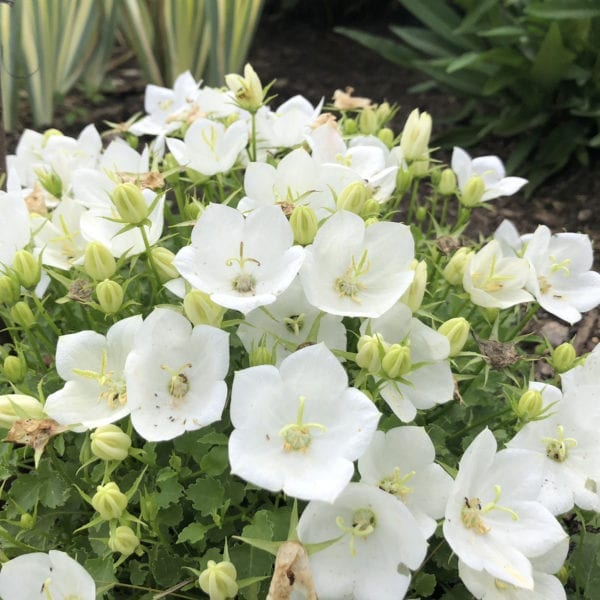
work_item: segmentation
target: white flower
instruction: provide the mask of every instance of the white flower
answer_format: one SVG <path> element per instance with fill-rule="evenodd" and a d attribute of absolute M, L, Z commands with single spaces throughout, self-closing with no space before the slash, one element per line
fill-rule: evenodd
<path fill-rule="evenodd" d="M 498 241 L 492 240 L 474 255 L 466 266 L 463 278 L 463 287 L 468 292 L 473 303 L 481 307 L 505 309 L 520 303 L 532 301 L 533 297 L 524 288 L 530 278 L 530 266 L 527 260 L 513 256 L 504 256 Z"/>
<path fill-rule="evenodd" d="M 133 338 L 142 323 L 142 317 L 138 315 L 121 320 L 111 327 L 105 336 L 93 331 L 84 331 L 60 336 L 57 343 L 56 356 L 56 369 L 60 377 L 67 382 L 63 388 L 49 395 L 46 401 L 45 412 L 59 423 L 65 425 L 76 425 L 73 429 L 77 431 L 94 428 L 114 422 L 129 414 L 130 410 L 127 399 L 124 371 L 125 360 L 133 344 Z"/>
<path fill-rule="evenodd" d="M 270 365 L 258 366 L 236 372 L 232 389 L 231 418 L 234 428 L 229 441 L 229 455 L 232 473 L 254 484 L 271 491 L 283 490 L 288 495 L 302 499 L 317 499 L 332 502 L 350 480 L 354 471 L 353 461 L 363 454 L 373 435 L 380 415 L 372 401 L 357 389 L 348 387 L 347 373 L 335 357 L 322 343 L 298 351 L 284 359 L 279 369 Z"/>
<path fill-rule="evenodd" d="M 0 574 L 0 596 L 5 600 L 46 600 L 50 598 L 54 600 L 96 600 L 96 585 L 90 574 L 76 561 L 62 551 L 52 550 L 48 554 L 39 552 L 21 555 L 3 564 Z"/>
<path fill-rule="evenodd" d="M 177 162 L 184 167 L 193 169 L 206 176 L 227 172 L 233 167 L 241 151 L 245 148 L 248 141 L 247 125 L 241 120 L 236 121 L 226 128 L 222 123 L 201 118 L 193 122 L 186 132 L 183 141 L 175 138 L 167 138 L 167 145 Z"/>
<path fill-rule="evenodd" d="M 157 308 L 146 318 L 136 334 L 134 344 L 125 366 L 128 399 L 133 427 L 145 440 L 159 441 L 172 439 L 188 431 L 197 430 L 221 418 L 227 394 L 227 387 L 224 380 L 229 367 L 229 350 L 228 333 L 207 325 L 199 325 L 193 328 L 189 321 L 176 311 L 165 308 Z"/>
<path fill-rule="evenodd" d="M 242 213 L 228 206 L 212 204 L 205 210 L 192 230 L 191 245 L 183 248 L 178 252 L 173 263 L 183 277 L 195 288 L 209 294 L 216 304 L 246 313 L 260 306 L 272 303 L 291 284 L 304 259 L 304 250 L 299 246 L 293 246 L 293 233 L 289 224 L 279 207 L 267 206 L 254 210 L 245 219 Z"/>
<path fill-rule="evenodd" d="M 529 451 L 509 449 L 496 453 L 496 442 L 492 433 L 486 428 L 474 439 L 465 452 L 459 464 L 459 470 L 447 504 L 443 529 L 445 538 L 455 554 L 469 567 L 477 571 L 484 571 L 501 581 L 530 590 L 534 587 L 531 559 L 542 555 L 567 536 L 549 510 L 536 500 L 542 483 L 542 457 Z"/>
<path fill-rule="evenodd" d="M 423 427 L 404 426 L 391 429 L 384 433 L 380 431 L 376 432 L 370 445 L 358 462 L 358 467 L 362 482 L 375 486 L 393 495 L 406 505 L 419 525 L 425 538 L 429 538 L 434 532 L 437 525 L 436 520 L 443 516 L 451 485 L 453 480 L 439 465 L 435 464 L 435 447 Z"/>
<path fill-rule="evenodd" d="M 427 545 L 422 533 L 413 517 L 403 504 L 379 489 L 362 483 L 350 483 L 332 504 L 316 501 L 310 502 L 303 512 L 298 524 L 298 537 L 303 544 L 323 542 L 344 536 L 330 546 L 310 556 L 311 569 L 316 590 L 319 600 L 337 600 L 343 598 L 359 600 L 397 600 L 404 597 L 410 582 L 410 569 L 417 569 L 425 557 Z"/>
<path fill-rule="evenodd" d="M 448 359 L 450 348 L 448 338 L 430 328 L 412 316 L 410 309 L 402 303 L 397 303 L 381 317 L 363 322 L 360 329 L 362 335 L 370 331 L 372 335 L 380 334 L 387 344 L 400 344 L 408 350 L 405 360 L 406 366 L 398 377 L 387 379 L 379 391 L 387 404 L 401 421 L 410 422 L 415 418 L 417 409 L 423 410 L 451 400 L 454 394 L 454 381 Z"/>
<path fill-rule="evenodd" d="M 25 247 L 29 242 L 31 234 L 28 209 L 22 197 L 20 185 L 12 172 L 8 179 L 8 192 L 0 191 L 0 240 L 0 272 L 12 265 L 15 253 Z"/>
<path fill-rule="evenodd" d="M 457 177 L 459 190 L 463 193 L 471 177 L 480 177 L 484 184 L 484 191 L 480 201 L 484 202 L 502 196 L 513 195 L 529 181 L 520 177 L 505 177 L 505 170 L 501 160 L 496 156 L 484 156 L 473 159 L 462 148 L 454 147 L 450 165 Z"/>
<path fill-rule="evenodd" d="M 375 223 L 367 227 L 361 217 L 346 211 L 338 211 L 319 230 L 312 245 L 306 249 L 306 258 L 301 273 L 302 282 L 309 302 L 324 311 L 334 314 L 352 316 L 378 317 L 391 307 L 408 288 L 415 274 L 409 267 L 414 256 L 414 242 L 409 228 L 403 224 L 390 222 Z"/>
<path fill-rule="evenodd" d="M 266 309 L 261 307 L 252 311 L 246 315 L 244 322 L 240 324 L 237 332 L 247 352 L 258 346 L 264 338 L 264 343 L 276 358 L 276 364 L 280 364 L 282 360 L 307 341 L 317 319 L 318 323 L 316 341 L 325 343 L 327 347 L 339 350 L 346 350 L 346 329 L 340 316 L 324 314 L 309 304 L 302 289 L 300 281 L 297 277 L 287 289 Z"/>

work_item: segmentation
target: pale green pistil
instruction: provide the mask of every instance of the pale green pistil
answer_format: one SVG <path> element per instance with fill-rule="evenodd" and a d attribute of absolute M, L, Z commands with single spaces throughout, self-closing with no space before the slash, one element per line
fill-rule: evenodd
<path fill-rule="evenodd" d="M 301 314 L 299 315 L 293 315 L 289 317 L 284 318 L 283 321 L 285 324 L 286 329 L 298 337 L 304 326 L 305 314 Z"/>
<path fill-rule="evenodd" d="M 352 516 L 352 524 L 349 528 L 345 523 L 343 517 L 339 516 L 336 519 L 336 525 L 345 533 L 350 534 L 350 541 L 349 543 L 351 556 L 355 556 L 356 552 L 355 543 L 356 538 L 366 539 L 375 530 L 376 522 L 376 517 L 374 512 L 369 508 L 362 508 L 355 510 Z"/>
<path fill-rule="evenodd" d="M 495 495 L 494 500 L 482 507 L 481 502 L 479 498 L 464 498 L 465 503 L 461 511 L 461 518 L 464 524 L 467 529 L 473 529 L 476 534 L 487 534 L 491 529 L 484 522 L 482 516 L 493 510 L 498 510 L 509 513 L 514 521 L 518 520 L 518 516 L 515 511 L 507 507 L 501 506 L 497 504 L 501 495 L 501 488 L 498 484 L 494 486 Z"/>
<path fill-rule="evenodd" d="M 182 371 L 192 367 L 191 363 L 186 363 L 178 369 L 173 369 L 166 365 L 161 365 L 161 368 L 171 374 L 167 387 L 169 394 L 174 404 L 182 400 L 190 390 L 189 377 Z"/>
<path fill-rule="evenodd" d="M 365 249 L 358 263 L 353 255 L 351 263 L 343 275 L 335 280 L 334 287 L 340 297 L 346 296 L 355 302 L 360 304 L 360 300 L 357 295 L 368 288 L 360 282 L 360 278 L 367 274 L 370 269 L 370 262 L 367 258 L 368 251 Z"/>
<path fill-rule="evenodd" d="M 234 277 L 232 281 L 232 286 L 234 290 L 244 295 L 254 295 L 256 287 L 256 279 L 252 274 L 245 272 L 245 267 L 247 263 L 254 263 L 260 267 L 260 263 L 257 259 L 244 257 L 244 243 L 240 241 L 240 248 L 239 257 L 230 258 L 225 261 L 226 266 L 230 267 L 236 264 L 239 266 L 240 270 L 239 274 Z"/>
<path fill-rule="evenodd" d="M 577 441 L 573 438 L 564 438 L 564 427 L 560 425 L 557 426 L 558 438 L 543 438 L 543 441 L 546 445 L 546 454 L 548 457 L 556 462 L 564 462 L 568 457 L 569 449 L 577 446 Z"/>
<path fill-rule="evenodd" d="M 411 479 L 415 475 L 416 471 L 412 471 L 403 476 L 400 475 L 400 471 L 398 467 L 395 467 L 393 473 L 380 480 L 378 487 L 382 490 L 395 496 L 404 502 L 408 496 L 415 489 L 405 485 L 407 481 Z"/>
<path fill-rule="evenodd" d="M 101 359 L 100 371 L 96 372 L 91 370 L 77 369 L 72 370 L 74 374 L 96 381 L 101 389 L 99 399 L 106 400 L 110 408 L 116 408 L 127 403 L 126 384 L 122 379 L 114 376 L 114 372 L 107 370 L 107 353 L 104 349 Z"/>
<path fill-rule="evenodd" d="M 311 429 L 318 429 L 322 431 L 326 431 L 326 427 L 318 423 L 303 423 L 303 416 L 305 401 L 305 396 L 299 397 L 299 405 L 296 422 L 285 426 L 280 430 L 279 434 L 284 440 L 283 448 L 285 452 L 295 451 L 306 452 L 312 441 Z"/>

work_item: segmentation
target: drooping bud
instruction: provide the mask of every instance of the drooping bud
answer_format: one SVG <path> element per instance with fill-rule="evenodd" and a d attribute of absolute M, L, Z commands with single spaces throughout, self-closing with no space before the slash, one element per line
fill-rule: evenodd
<path fill-rule="evenodd" d="M 521 395 L 518 401 L 516 411 L 519 418 L 529 421 L 533 420 L 540 416 L 543 411 L 543 401 L 542 394 L 537 390 L 530 389 Z"/>
<path fill-rule="evenodd" d="M 417 259 L 413 259 L 411 263 L 410 267 L 415 273 L 413 280 L 408 288 L 399 300 L 407 305 L 413 313 L 419 309 L 422 303 L 427 283 L 427 265 L 425 261 L 417 261 Z"/>
<path fill-rule="evenodd" d="M 110 482 L 106 484 L 97 486 L 97 492 L 92 498 L 92 506 L 100 515 L 105 520 L 120 518 L 125 510 L 128 502 L 126 495 L 120 491 L 118 485 L 114 482 Z"/>
<path fill-rule="evenodd" d="M 410 371 L 412 366 L 410 348 L 409 346 L 402 344 L 392 344 L 384 355 L 382 362 L 382 367 L 383 371 L 389 378 L 394 379 L 401 377 Z"/>
<path fill-rule="evenodd" d="M 125 223 L 137 225 L 142 223 L 148 216 L 148 206 L 140 188 L 132 182 L 126 182 L 116 186 L 113 192 L 112 201 L 121 219 Z"/>
<path fill-rule="evenodd" d="M 314 211 L 311 207 L 304 205 L 296 205 L 293 210 L 289 220 L 294 236 L 295 243 L 305 246 L 312 243 L 318 230 L 318 220 Z"/>
<path fill-rule="evenodd" d="M 564 342 L 555 348 L 552 353 L 551 362 L 554 369 L 559 373 L 563 373 L 574 367 L 577 359 L 577 353 L 572 343 Z"/>
<path fill-rule="evenodd" d="M 118 282 L 108 279 L 107 279 L 97 284 L 96 289 L 96 295 L 102 311 L 108 315 L 116 314 L 122 306 L 124 295 L 123 288 Z"/>
<path fill-rule="evenodd" d="M 364 107 L 361 111 L 359 115 L 358 122 L 358 131 L 364 135 L 375 135 L 379 127 L 377 116 L 373 108 L 369 107 Z"/>
<path fill-rule="evenodd" d="M 222 322 L 226 309 L 213 302 L 207 294 L 198 290 L 191 290 L 185 297 L 183 303 L 184 311 L 187 318 L 191 321 L 193 325 L 206 324 L 219 328 Z"/>
<path fill-rule="evenodd" d="M 262 106 L 264 98 L 264 93 L 262 84 L 258 76 L 250 64 L 246 64 L 244 68 L 244 76 L 237 74 L 229 74 L 225 75 L 225 81 L 230 90 L 234 93 L 238 106 L 250 112 L 255 112 Z"/>
<path fill-rule="evenodd" d="M 128 456 L 128 452 L 131 445 L 131 438 L 117 426 L 112 424 L 108 424 L 97 428 L 90 436 L 91 442 L 91 450 L 94 455 L 104 461 L 122 461 Z"/>
<path fill-rule="evenodd" d="M 381 369 L 381 360 L 389 346 L 384 340 L 382 334 L 376 334 L 372 336 L 368 335 L 361 336 L 358 342 L 357 348 L 358 352 L 355 360 L 357 365 L 362 368 L 366 369 L 369 373 L 374 374 L 378 373 Z"/>
<path fill-rule="evenodd" d="M 448 338 L 450 345 L 450 357 L 456 356 L 463 348 L 468 338 L 470 331 L 470 324 L 464 317 L 456 317 L 448 320 L 441 324 L 437 332 Z"/>
<path fill-rule="evenodd" d="M 175 254 L 166 248 L 158 246 L 156 246 L 151 249 L 152 260 L 156 269 L 159 279 L 162 284 L 173 279 L 179 277 L 179 272 L 173 264 Z"/>
<path fill-rule="evenodd" d="M 93 279 L 97 281 L 101 281 L 112 277 L 116 270 L 116 262 L 111 252 L 102 242 L 92 241 L 87 246 L 84 255 L 84 268 L 86 273 Z"/>
<path fill-rule="evenodd" d="M 408 161 L 413 161 L 419 159 L 428 154 L 428 147 L 431 134 L 432 124 L 431 116 L 426 112 L 420 113 L 418 109 L 414 109 L 410 114 L 405 124 L 402 134 L 400 144 L 404 158 Z"/>
<path fill-rule="evenodd" d="M 456 192 L 457 181 L 456 176 L 453 170 L 448 167 L 441 172 L 440 179 L 438 183 L 438 189 L 439 193 L 446 196 L 451 195 Z"/>
<path fill-rule="evenodd" d="M 133 530 L 128 526 L 118 526 L 111 534 L 108 541 L 108 546 L 112 552 L 118 552 L 124 556 L 128 556 L 135 552 L 140 543 L 139 539 Z"/>
<path fill-rule="evenodd" d="M 230 561 L 222 561 L 218 563 L 212 560 L 208 560 L 207 567 L 199 574 L 198 583 L 201 589 L 209 596 L 210 600 L 224 600 L 235 597 L 238 591 L 237 576 L 237 572 L 235 567 Z"/>
<path fill-rule="evenodd" d="M 20 297 L 20 283 L 16 275 L 4 275 L 0 276 L 0 304 L 11 306 L 15 304 Z"/>
<path fill-rule="evenodd" d="M 32 253 L 23 249 L 16 252 L 13 259 L 13 270 L 23 287 L 30 289 L 34 288 L 40 280 L 41 274 L 41 265 L 39 259 L 34 257 Z"/>
<path fill-rule="evenodd" d="M 463 280 L 464 275 L 466 268 L 474 253 L 473 251 L 466 247 L 461 247 L 455 252 L 443 271 L 443 275 L 447 282 L 453 285 L 461 285 Z"/>
<path fill-rule="evenodd" d="M 28 418 L 35 419 L 41 419 L 45 417 L 42 403 L 35 398 L 27 395 L 17 394 L 0 395 L 0 428 L 10 429 L 15 421 Z"/>
<path fill-rule="evenodd" d="M 25 329 L 29 329 L 35 325 L 36 320 L 31 309 L 25 301 L 18 301 L 10 310 L 10 314 L 15 323 Z"/>
<path fill-rule="evenodd" d="M 366 203 L 369 198 L 369 192 L 365 184 L 361 181 L 355 181 L 346 186 L 340 193 L 337 198 L 337 210 L 346 210 L 354 213 L 360 215 L 364 208 Z"/>
<path fill-rule="evenodd" d="M 19 383 L 23 381 L 27 372 L 27 365 L 23 356 L 21 355 L 9 355 L 5 357 L 3 364 L 3 374 L 9 381 L 15 384 Z"/>
<path fill-rule="evenodd" d="M 479 205 L 485 191 L 485 184 L 482 178 L 478 175 L 474 175 L 468 180 L 460 197 L 460 201 L 463 206 L 471 208 Z"/>

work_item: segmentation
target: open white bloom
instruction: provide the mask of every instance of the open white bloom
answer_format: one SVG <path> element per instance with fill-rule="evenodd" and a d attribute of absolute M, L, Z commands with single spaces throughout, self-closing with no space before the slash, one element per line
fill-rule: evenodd
<path fill-rule="evenodd" d="M 210 176 L 229 171 L 234 165 L 241 151 L 246 147 L 248 140 L 248 132 L 246 123 L 240 120 L 236 121 L 227 128 L 220 122 L 202 118 L 194 121 L 185 134 L 183 141 L 175 138 L 167 138 L 167 146 L 179 164 L 186 168 L 190 168 L 206 176 Z"/>
<path fill-rule="evenodd" d="M 0 241 L 0 272 L 11 266 L 16 252 L 24 248 L 29 242 L 31 234 L 28 208 L 22 196 L 20 185 L 14 171 L 8 177 L 7 187 L 8 192 L 0 191 Z"/>
<path fill-rule="evenodd" d="M 342 322 L 342 316 L 321 313 L 307 301 L 299 279 L 297 277 L 287 290 L 282 293 L 272 305 L 256 309 L 247 314 L 244 321 L 238 328 L 237 333 L 248 353 L 263 343 L 276 359 L 276 365 L 280 364 L 282 360 L 308 341 L 308 337 L 318 318 L 316 337 L 316 341 L 324 343 L 329 349 L 346 350 L 346 329 Z"/>
<path fill-rule="evenodd" d="M 302 282 L 309 302 L 324 311 L 337 315 L 375 317 L 380 316 L 396 302 L 409 286 L 415 274 L 409 267 L 414 256 L 414 242 L 409 228 L 404 224 L 389 222 L 378 222 L 367 227 L 360 217 L 348 211 L 337 211 L 318 231 L 313 244 L 306 249 L 306 259 L 301 271 Z"/>
<path fill-rule="evenodd" d="M 386 349 L 386 354 L 396 353 L 397 360 L 387 359 L 391 366 L 386 370 L 385 360 L 383 365 L 382 374 L 387 379 L 380 389 L 381 395 L 394 413 L 402 422 L 410 422 L 415 418 L 417 409 L 424 410 L 451 400 L 454 394 L 454 381 L 448 359 L 450 350 L 448 338 L 432 329 L 413 317 L 409 307 L 399 302 L 380 317 L 363 322 L 360 331 L 363 335 L 370 331 L 372 335 L 379 335 L 385 344 L 390 345 Z"/>
<path fill-rule="evenodd" d="M 436 519 L 443 517 L 445 508 L 452 482 L 452 478 L 435 462 L 435 447 L 423 427 L 404 426 L 391 429 L 384 433 L 380 431 L 376 432 L 370 445 L 358 462 L 358 467 L 361 477 L 361 482 L 367 483 L 393 495 L 407 507 L 417 522 L 425 538 L 429 538 L 434 532 L 437 526 Z"/>
<path fill-rule="evenodd" d="M 192 326 L 186 318 L 176 311 L 165 308 L 156 308 L 145 320 L 137 332 L 132 350 L 128 356 L 125 368 L 128 398 L 133 426 L 144 439 L 151 441 L 159 441 L 172 439 L 188 431 L 197 430 L 221 418 L 227 394 L 227 387 L 224 380 L 229 367 L 229 341 L 227 332 L 207 325 Z"/>
<path fill-rule="evenodd" d="M 497 308 L 504 309 L 520 303 L 528 302 L 533 300 L 533 296 L 524 289 L 530 278 L 530 266 L 527 260 L 513 256 L 504 256 L 498 241 L 492 240 L 476 253 L 471 258 L 465 269 L 463 280 L 463 287 L 468 292 L 473 303 L 486 308 Z"/>
<path fill-rule="evenodd" d="M 514 194 L 529 181 L 520 177 L 506 177 L 503 162 L 496 156 L 484 156 L 473 159 L 462 148 L 454 147 L 450 165 L 456 175 L 459 189 L 464 192 L 470 180 L 474 177 L 479 177 L 483 181 L 484 191 L 479 201 L 483 202 L 500 197 Z"/>
<path fill-rule="evenodd" d="M 191 245 L 183 248 L 178 252 L 173 263 L 183 277 L 195 288 L 209 294 L 216 304 L 246 313 L 260 306 L 272 303 L 293 281 L 304 259 L 304 250 L 299 246 L 293 246 L 293 232 L 287 220 L 278 206 L 266 206 L 252 211 L 246 218 L 237 210 L 225 205 L 211 204 L 202 214 L 192 231 Z"/>
<path fill-rule="evenodd" d="M 316 592 L 320 600 L 337 600 L 343 598 L 359 600 L 397 600 L 404 597 L 410 583 L 411 576 L 409 569 L 417 569 L 425 557 L 427 544 L 423 535 L 412 515 L 403 504 L 379 489 L 362 483 L 350 483 L 332 504 L 316 501 L 310 502 L 303 512 L 298 524 L 298 535 L 301 542 L 305 544 L 322 542 L 342 537 L 332 545 L 310 556 L 310 561 Z"/>
<path fill-rule="evenodd" d="M 477 571 L 485 571 L 494 578 L 515 586 L 531 590 L 534 586 L 531 559 L 543 555 L 567 536 L 549 510 L 537 500 L 542 483 L 542 456 L 529 451 L 509 449 L 496 453 L 496 440 L 489 430 L 485 429 L 474 439 L 465 452 L 459 464 L 459 470 L 447 504 L 443 529 L 445 538 L 455 554 L 469 567 Z"/>
<path fill-rule="evenodd" d="M 48 553 L 37 552 L 21 555 L 3 564 L 0 573 L 0 597 L 5 600 L 96 600 L 96 585 L 90 574 L 76 561 L 63 551 L 52 550 Z"/>
<path fill-rule="evenodd" d="M 349 388 L 346 370 L 323 343 L 301 349 L 283 360 L 279 369 L 270 365 L 263 365 L 236 372 L 232 388 L 231 419 L 234 429 L 229 440 L 229 456 L 232 473 L 254 484 L 271 491 L 282 490 L 290 496 L 306 500 L 317 499 L 329 502 L 334 500 L 350 480 L 354 471 L 353 461 L 360 457 L 370 442 L 377 425 L 380 415 L 372 401 L 356 388 Z"/>
<path fill-rule="evenodd" d="M 124 371 L 125 361 L 133 345 L 133 337 L 143 322 L 141 316 L 137 315 L 122 320 L 113 325 L 104 336 L 94 331 L 84 331 L 60 336 L 57 343 L 56 358 L 56 369 L 61 378 L 67 382 L 63 388 L 49 395 L 46 401 L 45 410 L 48 415 L 59 423 L 65 425 L 78 425 L 72 429 L 81 431 L 94 428 L 114 422 L 129 414 L 130 410 L 127 400 L 127 394 Z"/>
<path fill-rule="evenodd" d="M 531 559 L 533 570 L 532 574 L 534 585 L 532 590 L 523 589 L 499 580 L 490 575 L 484 571 L 478 571 L 470 568 L 463 561 L 459 560 L 458 565 L 459 575 L 466 587 L 474 596 L 478 600 L 566 600 L 566 595 L 564 587 L 554 574 L 561 568 L 566 558 L 569 547 L 569 540 L 566 538 L 542 556 Z"/>

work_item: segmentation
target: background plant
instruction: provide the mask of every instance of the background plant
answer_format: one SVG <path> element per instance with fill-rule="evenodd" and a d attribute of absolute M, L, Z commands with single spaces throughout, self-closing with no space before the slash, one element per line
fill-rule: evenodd
<path fill-rule="evenodd" d="M 523 0 L 518 2 L 461 0 L 454 2 L 435 0 L 398 0 L 423 26 L 394 26 L 390 28 L 400 41 L 346 28 L 336 29 L 379 53 L 389 60 L 427 75 L 429 81 L 414 88 L 420 90 L 436 86 L 449 90 L 462 99 L 460 112 L 453 116 L 451 129 L 437 142 L 444 144 L 473 145 L 489 134 L 515 138 L 516 142 L 507 166 L 509 170 L 520 169 L 530 180 L 529 191 L 550 175 L 564 167 L 572 157 L 586 164 L 588 148 L 600 147 L 600 48 L 596 42 L 600 33 L 600 7 L 594 1 L 578 0 L 574 2 Z"/>

